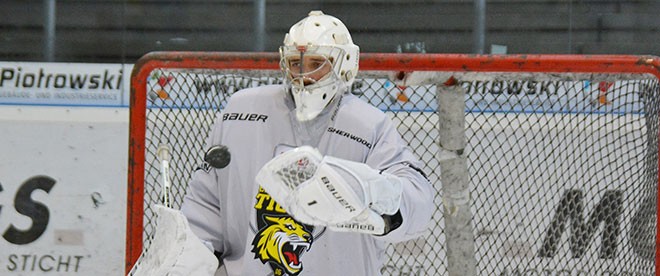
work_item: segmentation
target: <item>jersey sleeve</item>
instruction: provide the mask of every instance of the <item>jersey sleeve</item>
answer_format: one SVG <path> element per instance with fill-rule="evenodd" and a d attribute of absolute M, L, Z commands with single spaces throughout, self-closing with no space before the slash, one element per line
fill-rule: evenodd
<path fill-rule="evenodd" d="M 221 252 L 225 252 L 224 229 L 222 223 L 222 212 L 219 199 L 220 193 L 217 181 L 217 170 L 211 168 L 203 160 L 199 160 L 200 164 L 194 171 L 182 204 L 181 210 L 186 217 L 193 232 L 202 240 L 213 245 L 214 251 Z M 205 148 L 207 148 L 211 145 L 220 144 L 219 137 L 221 137 L 222 122 L 221 117 L 218 117 L 213 127 Z"/>
<path fill-rule="evenodd" d="M 420 236 L 426 232 L 434 210 L 433 199 L 435 192 L 431 184 L 422 170 L 422 164 L 405 142 L 391 121 L 387 117 L 378 128 L 378 137 L 374 146 L 367 158 L 366 163 L 376 169 L 390 173 L 400 178 L 403 186 L 402 197 L 399 211 L 402 217 L 402 222 L 401 226 L 385 235 L 376 237 L 392 243 L 413 239 Z"/>

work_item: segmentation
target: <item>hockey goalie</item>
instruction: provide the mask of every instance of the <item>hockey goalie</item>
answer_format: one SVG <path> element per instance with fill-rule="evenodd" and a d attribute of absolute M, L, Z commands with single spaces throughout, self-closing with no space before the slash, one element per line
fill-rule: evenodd
<path fill-rule="evenodd" d="M 386 245 L 419 237 L 426 232 L 433 210 L 434 191 L 421 169 L 422 164 L 403 140 L 394 125 L 386 114 L 353 95 L 349 90 L 358 72 L 359 50 L 345 26 L 339 19 L 313 10 L 309 16 L 294 24 L 285 36 L 280 52 L 283 84 L 266 85 L 239 91 L 232 95 L 213 127 L 206 147 L 222 145 L 231 153 L 231 162 L 221 169 L 204 163 L 199 166 L 189 184 L 181 210 L 194 234 L 201 244 L 208 245 L 206 256 L 217 255 L 229 275 L 381 275 Z"/>

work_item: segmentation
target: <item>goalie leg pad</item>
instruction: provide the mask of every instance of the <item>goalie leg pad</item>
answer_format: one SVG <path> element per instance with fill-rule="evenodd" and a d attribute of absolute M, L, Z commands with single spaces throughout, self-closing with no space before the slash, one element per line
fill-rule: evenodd
<path fill-rule="evenodd" d="M 157 225 L 153 240 L 150 246 L 147 250 L 143 250 L 142 254 L 128 275 L 135 276 L 168 275 L 185 275 L 198 276 L 213 275 L 219 265 L 219 261 L 209 248 L 194 234 L 190 228 L 187 220 L 179 210 L 175 210 L 159 205 L 154 206 L 157 216 Z"/>

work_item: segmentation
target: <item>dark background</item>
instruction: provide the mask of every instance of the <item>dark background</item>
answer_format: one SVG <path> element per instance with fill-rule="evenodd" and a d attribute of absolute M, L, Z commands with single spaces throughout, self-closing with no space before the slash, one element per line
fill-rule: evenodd
<path fill-rule="evenodd" d="M 177 1 L 139 0 L 34 0 L 30 1 L 2 0 L 0 4 L 0 60 L 9 61 L 106 62 L 132 63 L 147 52 L 161 50 L 224 51 L 276 51 L 290 25 L 305 17 L 310 10 L 318 9 L 341 19 L 352 32 L 354 41 L 365 52 L 378 52 L 491 53 L 493 45 L 506 46 L 506 53 L 515 54 L 533 53 L 554 54 L 641 54 L 660 55 L 660 0 L 531 0 L 525 1 L 503 0 L 483 0 L 485 8 L 478 8 L 479 0 L 424 1 L 420 0 L 337 0 L 331 1 L 305 0 L 249 0 L 239 1 L 201 0 Z M 483 19 L 484 32 L 478 32 L 479 18 Z M 259 18 L 259 11 L 266 15 Z"/>

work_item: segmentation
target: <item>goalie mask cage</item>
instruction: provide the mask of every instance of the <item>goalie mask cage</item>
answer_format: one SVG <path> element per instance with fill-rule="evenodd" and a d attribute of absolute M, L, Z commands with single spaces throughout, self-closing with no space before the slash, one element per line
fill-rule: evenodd
<path fill-rule="evenodd" d="M 385 111 L 398 126 L 398 130 L 425 164 L 424 170 L 437 192 L 435 198 L 436 208 L 428 232 L 421 238 L 387 247 L 383 275 L 659 275 L 655 268 L 658 261 L 658 151 L 660 92 L 658 83 L 660 60 L 654 56 L 576 55 L 531 55 L 385 54 L 363 53 L 360 59 L 360 72 L 351 89 L 352 93 Z M 126 257 L 127 271 L 134 264 L 144 246 L 147 250 L 155 228 L 152 205 L 159 203 L 160 170 L 155 150 L 162 144 L 171 146 L 171 199 L 175 208 L 180 207 L 191 173 L 201 163 L 208 131 L 230 95 L 240 89 L 257 85 L 280 83 L 279 56 L 275 53 L 229 53 L 157 52 L 145 55 L 135 66 L 131 79 L 130 140 Z M 405 84 L 391 80 L 405 77 Z"/>

